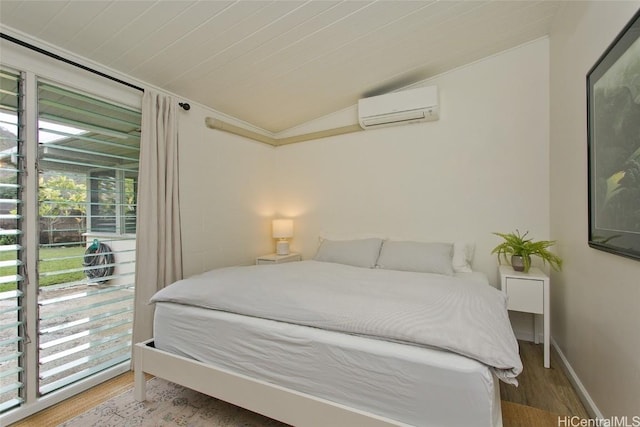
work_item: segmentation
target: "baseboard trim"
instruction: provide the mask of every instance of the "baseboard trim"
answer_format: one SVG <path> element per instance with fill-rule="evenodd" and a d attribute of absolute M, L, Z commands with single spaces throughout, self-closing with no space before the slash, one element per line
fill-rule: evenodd
<path fill-rule="evenodd" d="M 595 419 L 604 419 L 604 416 L 598 408 L 579 378 L 566 357 L 555 340 L 551 336 L 551 345 L 554 347 L 558 354 L 562 364 L 561 368 L 562 368 L 570 382 L 576 391 L 585 408 L 591 417 Z"/>
<path fill-rule="evenodd" d="M 534 337 L 535 339 L 534 333 L 531 331 L 517 330 L 514 329 L 514 336 L 515 334 L 517 340 L 525 341 L 530 342 L 535 342 Z M 543 334 L 539 334 L 539 342 L 544 342 L 544 336 Z"/>

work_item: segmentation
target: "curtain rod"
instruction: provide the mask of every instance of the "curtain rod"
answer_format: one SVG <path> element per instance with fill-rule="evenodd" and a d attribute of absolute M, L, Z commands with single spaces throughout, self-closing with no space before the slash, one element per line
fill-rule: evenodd
<path fill-rule="evenodd" d="M 107 74 L 89 67 L 68 59 L 49 51 L 8 35 L 4 33 L 0 32 L 0 38 L 4 39 L 39 53 L 68 64 L 92 73 L 129 87 L 140 91 L 144 93 L 144 89 L 140 87 Z"/>

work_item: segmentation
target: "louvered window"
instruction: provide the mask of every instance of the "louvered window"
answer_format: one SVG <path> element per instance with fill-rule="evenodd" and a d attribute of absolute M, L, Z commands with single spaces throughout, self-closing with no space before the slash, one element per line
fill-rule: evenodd
<path fill-rule="evenodd" d="M 22 224 L 22 156 L 23 152 L 21 119 L 22 115 L 22 81 L 19 74 L 0 69 L 0 412 L 14 407 L 22 403 L 23 385 L 23 367 L 22 358 L 24 342 L 24 326 L 22 308 L 23 283 Z"/>
<path fill-rule="evenodd" d="M 130 358 L 135 256 L 135 225 L 141 112 L 46 82 L 40 81 L 38 85 L 39 134 L 38 149 L 40 235 L 39 240 L 39 392 L 45 394 Z"/>

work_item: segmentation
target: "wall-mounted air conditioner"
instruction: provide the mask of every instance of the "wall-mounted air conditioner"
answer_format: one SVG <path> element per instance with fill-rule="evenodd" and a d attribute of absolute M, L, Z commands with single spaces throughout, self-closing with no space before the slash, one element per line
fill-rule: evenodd
<path fill-rule="evenodd" d="M 439 116 L 439 107 L 437 86 L 429 86 L 360 99 L 358 103 L 359 124 L 363 129 L 367 129 L 416 122 L 437 120 Z"/>

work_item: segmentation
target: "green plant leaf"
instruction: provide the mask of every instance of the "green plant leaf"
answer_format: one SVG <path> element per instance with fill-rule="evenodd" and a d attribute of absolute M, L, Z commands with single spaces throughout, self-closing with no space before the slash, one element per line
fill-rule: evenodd
<path fill-rule="evenodd" d="M 504 259 L 506 263 L 511 264 L 507 257 L 514 255 L 518 255 L 523 257 L 526 272 L 530 268 L 531 256 L 536 256 L 542 259 L 544 264 L 548 263 L 554 269 L 559 271 L 562 267 L 562 260 L 560 257 L 548 250 L 548 248 L 556 244 L 556 241 L 545 240 L 535 241 L 527 237 L 528 231 L 522 234 L 517 230 L 513 233 L 503 233 L 493 232 L 504 240 L 492 250 L 491 254 L 497 254 L 499 260 Z"/>

